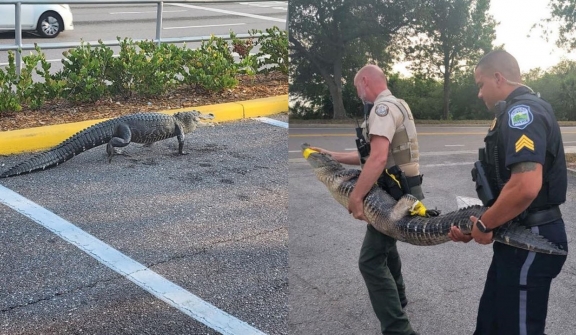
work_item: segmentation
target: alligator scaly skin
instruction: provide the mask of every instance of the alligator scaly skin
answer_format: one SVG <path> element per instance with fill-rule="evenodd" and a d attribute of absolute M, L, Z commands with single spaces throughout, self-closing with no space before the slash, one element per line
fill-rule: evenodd
<path fill-rule="evenodd" d="M 115 147 L 123 147 L 132 142 L 146 144 L 151 144 L 155 142 L 173 137 L 177 137 L 179 144 L 179 153 L 183 155 L 184 134 L 192 132 L 197 126 L 200 119 L 213 119 L 213 114 L 202 114 L 196 110 L 189 112 L 182 112 L 171 115 L 160 113 L 138 113 L 123 116 L 101 122 L 80 131 L 50 150 L 39 153 L 0 174 L 0 178 L 9 177 L 54 167 L 89 149 L 102 145 L 107 144 L 108 159 L 111 160 Z"/>
<path fill-rule="evenodd" d="M 452 226 L 458 226 L 464 234 L 470 234 L 472 226 L 470 216 L 480 217 L 488 208 L 481 206 L 472 206 L 464 208 L 435 217 L 410 216 L 410 210 L 418 199 L 411 195 L 405 195 L 397 201 L 379 187 L 373 186 L 364 200 L 364 212 L 369 222 L 377 230 L 400 241 L 415 245 L 435 245 L 451 241 L 448 234 Z M 304 152 L 310 146 L 303 143 L 302 148 L 306 158 L 313 168 L 317 178 L 326 186 L 334 198 L 344 207 L 348 209 L 348 199 L 355 185 L 361 170 L 347 169 L 328 155 L 315 152 Z M 558 255 L 567 255 L 566 251 L 562 250 L 541 236 L 533 233 L 529 230 L 515 222 L 509 222 L 496 229 L 493 234 L 494 241 L 535 252 Z"/>

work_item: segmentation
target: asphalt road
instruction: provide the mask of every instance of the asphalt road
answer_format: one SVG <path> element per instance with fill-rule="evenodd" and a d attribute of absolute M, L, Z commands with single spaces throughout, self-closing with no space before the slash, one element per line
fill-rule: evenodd
<path fill-rule="evenodd" d="M 185 147 L 189 155 L 178 156 L 176 139 L 156 143 L 149 148 L 134 143 L 125 148 L 125 155 L 116 156 L 108 165 L 104 146 L 89 150 L 53 169 L 0 180 L 1 185 L 31 200 L 207 302 L 267 334 L 288 334 L 287 279 L 288 254 L 287 129 L 251 120 L 246 120 L 201 128 L 187 137 Z M 28 218 L 0 203 L 0 334 L 217 334 L 217 332 L 167 304 Z M 31 155 L 0 157 L 1 170 Z M 287 115 L 276 115 L 276 119 L 287 122 Z"/>
<path fill-rule="evenodd" d="M 300 146 L 303 142 L 333 150 L 354 150 L 354 126 L 323 127 L 292 124 L 289 137 L 289 255 L 290 310 L 289 321 L 291 334 L 370 335 L 380 334 L 378 322 L 372 310 L 364 283 L 358 269 L 357 260 L 365 229 L 365 224 L 352 218 L 345 209 L 334 200 L 323 185 L 315 178 L 310 167 L 301 157 Z M 491 246 L 448 242 L 442 245 L 425 247 L 399 243 L 409 303 L 406 309 L 414 329 L 424 335 L 459 335 L 473 333 L 478 304 L 492 252 Z M 482 146 L 486 127 L 445 127 L 421 125 L 417 127 L 421 152 L 421 171 L 424 175 L 425 205 L 446 212 L 457 209 L 456 196 L 476 197 L 470 175 L 471 164 L 476 160 L 478 147 Z M 566 203 L 561 207 L 566 225 L 571 250 L 562 272 L 553 282 L 550 297 L 546 334 L 571 335 L 576 327 L 575 283 L 576 261 L 574 257 L 576 229 L 575 175 L 570 173 L 568 181 L 568 197 Z M 576 127 L 562 128 L 566 147 L 576 144 Z"/>
<path fill-rule="evenodd" d="M 282 29 L 286 27 L 287 1 L 266 1 L 262 2 L 212 3 L 208 4 L 188 3 L 164 5 L 162 38 L 168 38 L 219 35 L 229 35 L 230 31 L 240 34 L 245 34 L 254 29 L 263 30 L 276 26 Z M 115 41 L 117 37 L 137 39 L 154 39 L 156 35 L 156 15 L 157 6 L 153 4 L 140 4 L 136 5 L 71 5 L 74 21 L 74 30 L 62 32 L 56 39 L 43 39 L 27 32 L 23 38 L 23 44 L 78 42 L 82 40 L 87 42 L 106 41 Z M 53 49 L 44 50 L 47 60 L 51 61 L 54 71 L 61 69 L 62 50 Z M 14 32 L 0 33 L 0 44 L 14 44 Z M 0 52 L 0 67 L 7 64 L 7 52 Z M 189 47 L 195 48 L 201 43 L 186 43 Z M 111 47 L 117 53 L 118 47 Z"/>

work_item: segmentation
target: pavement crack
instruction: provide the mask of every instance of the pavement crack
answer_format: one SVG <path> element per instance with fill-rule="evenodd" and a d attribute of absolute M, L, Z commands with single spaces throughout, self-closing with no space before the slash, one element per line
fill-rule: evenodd
<path fill-rule="evenodd" d="M 99 284 L 113 281 L 125 277 L 121 275 L 117 275 L 109 278 L 110 279 L 99 280 L 85 285 L 79 286 L 74 287 L 67 290 L 57 291 L 51 294 L 48 294 L 42 297 L 29 301 L 25 303 L 18 304 L 0 309 L 0 313 L 6 313 L 18 309 L 23 308 L 37 304 L 42 302 L 49 301 L 57 297 L 62 297 L 79 292 L 87 288 L 93 288 Z"/>
<path fill-rule="evenodd" d="M 225 244 L 231 242 L 240 242 L 264 235 L 274 233 L 280 231 L 287 230 L 287 227 L 280 227 L 275 229 L 258 232 L 259 233 L 244 236 L 240 238 L 231 238 L 227 239 L 219 240 L 215 242 L 209 247 L 203 247 L 197 252 L 175 255 L 163 260 L 147 264 L 147 267 L 150 268 L 177 260 L 183 259 L 197 255 L 205 253 L 209 250 L 214 248 L 219 245 Z"/>
<path fill-rule="evenodd" d="M 308 287 L 318 292 L 319 292 L 325 296 L 329 296 L 327 292 L 323 290 L 319 287 L 318 286 L 313 284 L 309 281 L 307 280 L 303 277 L 296 273 L 292 273 L 291 276 L 293 276 L 300 280 Z"/>

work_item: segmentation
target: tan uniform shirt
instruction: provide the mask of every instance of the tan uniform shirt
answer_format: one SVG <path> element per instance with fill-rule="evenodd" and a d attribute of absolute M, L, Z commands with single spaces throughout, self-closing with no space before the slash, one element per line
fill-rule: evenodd
<path fill-rule="evenodd" d="M 370 135 L 385 136 L 390 142 L 386 168 L 398 165 L 405 173 L 407 177 L 419 175 L 419 153 L 416 129 L 413 117 L 409 107 L 405 101 L 394 97 L 388 89 L 382 92 L 378 95 L 368 118 L 368 131 Z M 366 121 L 362 125 L 364 137 L 368 143 L 371 137 L 367 135 Z"/>

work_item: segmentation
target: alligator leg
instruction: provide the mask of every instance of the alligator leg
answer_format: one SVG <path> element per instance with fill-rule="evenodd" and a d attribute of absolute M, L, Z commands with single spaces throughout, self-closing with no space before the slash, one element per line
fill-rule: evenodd
<path fill-rule="evenodd" d="M 185 136 L 182 128 L 180 125 L 176 125 L 176 129 L 175 132 L 179 145 L 178 151 L 180 155 L 185 155 L 189 153 L 183 151 L 184 141 Z"/>
<path fill-rule="evenodd" d="M 106 152 L 107 150 L 108 162 L 111 163 L 112 157 L 115 153 L 115 147 L 125 147 L 130 143 L 131 139 L 131 131 L 128 125 L 124 124 L 119 124 L 116 128 L 113 135 L 112 139 L 108 142 Z"/>

